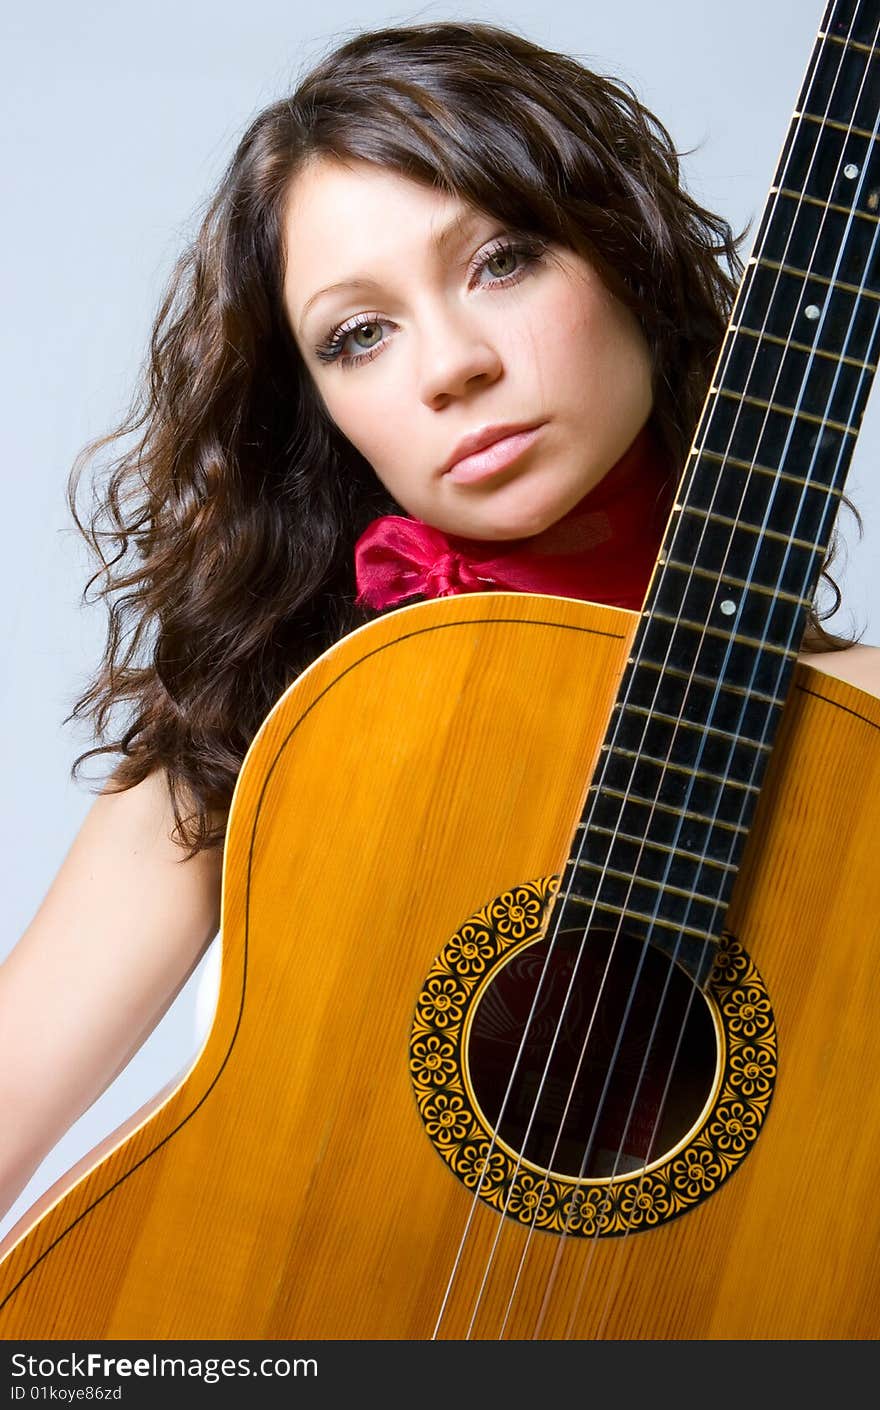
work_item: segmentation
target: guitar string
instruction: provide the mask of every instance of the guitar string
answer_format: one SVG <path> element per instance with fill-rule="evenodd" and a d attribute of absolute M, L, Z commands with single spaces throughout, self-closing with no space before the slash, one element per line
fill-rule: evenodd
<path fill-rule="evenodd" d="M 680 936 L 681 932 L 679 932 L 679 938 L 676 942 L 672 957 L 669 961 L 667 973 L 667 980 L 664 986 L 654 1024 L 646 1046 L 646 1052 L 637 1081 L 634 1095 L 623 1130 L 623 1135 L 621 1141 L 621 1146 L 616 1157 L 614 1167 L 609 1178 L 612 1181 L 617 1173 L 622 1151 L 622 1147 L 634 1112 L 651 1048 L 659 1021 L 662 1008 L 664 1004 L 669 982 L 678 953 L 680 945 Z M 648 1158 L 646 1164 L 650 1164 L 651 1154 L 650 1154 L 657 1129 L 657 1125 L 662 1117 L 662 1113 L 668 1093 L 671 1078 L 674 1071 L 675 1062 L 677 1057 L 691 1005 L 693 1001 L 695 990 L 692 988 L 685 1013 L 682 1019 L 678 1039 L 672 1057 L 660 1101 L 657 1118 L 649 1147 Z M 525 1246 L 521 1255 L 516 1277 L 510 1297 L 502 1326 L 500 1335 L 503 1336 L 514 1298 L 517 1284 L 521 1275 L 528 1249 L 528 1245 L 532 1235 L 537 1225 L 537 1217 L 540 1210 L 540 1200 L 537 1200 L 535 1206 L 535 1213 L 532 1220 Z M 557 1140 L 549 1160 L 544 1162 L 551 1170 L 553 1165 L 553 1160 L 564 1125 L 574 1088 L 577 1081 L 581 1066 L 584 1059 L 587 1045 L 589 1041 L 589 1031 L 582 1048 L 577 1068 L 573 1077 L 569 1094 L 569 1100 L 561 1118 L 557 1132 Z M 638 982 L 641 969 L 641 962 L 632 983 L 630 996 L 624 1016 L 621 1022 L 621 1031 L 619 1035 L 618 1045 L 612 1057 L 612 1069 L 618 1053 L 623 1030 L 626 1024 L 631 1005 Z M 592 1144 L 599 1118 L 599 1112 L 594 1122 L 593 1128 L 590 1134 L 581 1169 L 578 1178 L 582 1179 L 584 1175 Z M 551 1284 L 556 1270 L 557 1270 L 563 1252 L 562 1240 L 557 1244 L 556 1256 L 553 1267 L 550 1274 Z M 574 1207 L 570 1206 L 570 1212 L 562 1238 L 567 1238 L 572 1216 L 574 1212 Z M 603 1105 L 608 1087 L 608 1081 L 599 1099 L 599 1104 L 600 1112 Z M 539 1321 L 538 1326 L 540 1326 L 540 1322 L 547 1305 L 547 1295 L 545 1295 L 541 1313 L 539 1313 Z M 717 689 L 709 716 L 710 722 L 717 698 Z M 549 1179 L 549 1174 L 546 1173 L 541 1192 L 538 1192 L 542 1194 Z M 749 370 L 749 377 L 754 366 L 754 358 L 753 356 L 752 366 Z M 636 861 L 636 867 L 643 850 L 643 846 Z M 597 1233 L 593 1238 L 594 1246 L 598 1233 L 598 1224 L 597 1226 Z M 657 918 L 657 908 L 655 908 L 653 920 Z M 830 101 L 833 96 L 834 88 L 832 88 L 832 92 L 829 98 L 829 106 Z M 794 144 L 792 139 L 792 147 L 789 152 L 789 161 L 791 156 L 791 152 Z M 670 748 L 667 754 L 667 763 L 671 750 L 671 743 Z M 591 1260 L 585 1260 L 587 1267 Z M 645 950 L 642 950 L 642 958 L 644 958 Z M 705 945 L 709 943 L 708 941 L 704 943 L 704 954 L 705 952 Z M 835 83 L 834 87 L 836 87 L 837 78 L 835 78 Z M 810 164 L 810 170 L 812 167 L 812 158 Z M 840 64 L 837 69 L 839 75 Z M 671 863 L 667 865 L 667 875 L 668 873 L 668 867 Z M 652 806 L 651 816 L 654 810 Z M 618 930 L 618 937 L 620 932 L 620 927 Z M 666 879 L 664 875 L 663 882 Z M 633 876 L 632 881 L 636 879 Z M 785 246 L 787 251 L 788 245 Z M 673 741 L 675 736 L 673 733 Z M 704 851 L 704 859 L 706 854 Z"/>
<path fill-rule="evenodd" d="M 453 1269 L 453 1278 L 455 1273 L 455 1269 Z M 486 1167 L 484 1165 L 484 1173 Z M 441 1317 L 442 1315 L 442 1308 L 441 1310 Z M 533 1012 L 534 1010 L 534 1004 L 533 1006 Z M 557 928 L 558 930 L 558 926 L 557 924 Z M 549 957 L 548 955 L 548 959 L 549 961 Z M 439 1327 L 439 1323 L 438 1321 L 438 1325 Z M 475 1192 L 478 1193 L 479 1191 Z M 451 1287 L 451 1282 L 450 1285 Z M 436 1336 L 436 1331 L 435 1334 Z"/>
<path fill-rule="evenodd" d="M 518 1064 L 522 1051 L 523 1044 L 521 1042 L 520 1049 L 517 1055 L 514 1071 L 511 1075 L 511 1083 L 508 1084 L 508 1090 L 505 1097 L 499 1122 L 503 1116 L 504 1105 L 505 1105 L 510 1093 L 510 1089 L 515 1072 L 516 1067 Z M 538 995 L 536 995 L 536 1001 L 537 1003 L 537 998 L 540 993 L 540 989 L 546 974 L 547 967 L 549 964 L 551 958 L 553 946 L 555 943 L 555 935 L 553 941 L 551 944 L 551 953 L 548 954 L 544 972 L 541 977 L 541 981 L 539 985 Z M 488 1167 L 488 1155 L 486 1159 L 477 1189 L 475 1192 L 475 1200 L 479 1193 L 480 1186 L 486 1170 Z M 533 1004 L 532 1011 L 529 1016 L 528 1023 L 530 1025 L 536 1004 Z M 495 1136 L 489 1148 L 489 1154 L 490 1156 L 494 1145 Z M 499 1228 L 503 1223 L 503 1219 L 499 1224 Z M 453 1278 L 455 1274 L 455 1268 L 453 1268 Z M 466 1225 L 465 1234 L 465 1238 L 467 1233 L 467 1227 Z M 557 920 L 557 933 L 559 926 Z M 495 1135 L 497 1136 L 497 1126 Z M 472 1205 L 472 1213 L 474 1207 Z M 451 1279 L 450 1281 L 450 1288 L 451 1286 Z M 441 1317 L 442 1315 L 442 1308 L 441 1310 Z"/>
<path fill-rule="evenodd" d="M 857 400 L 868 369 L 863 369 L 859 372 L 853 405 Z M 871 334 L 872 343 L 880 327 L 880 310 L 875 316 Z M 876 248 L 877 244 L 877 234 L 880 233 L 880 227 L 879 227 L 873 239 L 870 253 L 872 257 L 878 252 Z M 632 1225 L 629 1223 L 624 1231 L 621 1242 L 627 1237 L 632 1230 Z M 612 1290 L 610 1288 L 606 1298 L 606 1313 L 610 1303 L 610 1298 L 612 1294 Z M 689 999 L 683 1022 L 686 1022 L 687 1016 L 690 1006 L 692 994 Z M 838 467 L 844 447 L 842 446 L 838 456 Z M 641 1174 L 642 1181 L 646 1172 L 644 1169 Z M 792 635 L 789 636 L 789 646 L 793 639 Z M 753 670 L 753 680 L 754 678 L 754 668 Z M 742 812 L 739 817 L 742 818 Z M 641 1189 L 641 1180 L 639 1188 Z M 650 1160 L 646 1163 L 650 1164 Z"/>
<path fill-rule="evenodd" d="M 867 163 L 866 161 L 865 169 L 861 174 L 859 184 L 847 222 L 843 237 L 841 241 L 837 261 L 834 272 L 835 277 L 839 267 L 846 239 L 851 229 L 855 217 L 862 186 L 865 180 Z M 833 399 L 840 373 L 841 361 L 838 364 L 828 397 L 826 408 L 826 416 L 821 418 L 822 425 L 827 424 L 827 411 L 831 404 Z M 605 1311 L 603 1316 L 603 1320 L 599 1325 L 596 1335 L 600 1336 L 604 1325 L 604 1321 L 607 1317 L 614 1291 L 613 1287 L 609 1281 L 606 1292 Z M 639 1185 L 635 1198 L 638 1198 L 638 1192 L 642 1188 L 646 1174 L 652 1158 L 653 1142 L 657 1127 L 655 1126 L 654 1134 L 652 1138 L 648 1153 L 648 1157 L 640 1174 Z M 854 303 L 842 349 L 841 358 L 845 355 L 845 351 L 849 343 L 855 319 L 857 307 L 857 302 Z M 810 368 L 815 358 L 815 353 L 811 351 L 806 367 L 797 406 L 794 409 L 796 415 L 803 396 L 804 389 L 809 375 Z M 818 441 L 809 472 L 801 492 L 801 500 L 798 506 L 798 513 L 800 512 L 807 489 L 810 486 L 813 466 L 815 462 L 818 451 Z M 846 136 L 841 145 L 841 155 L 838 161 L 837 168 L 834 174 L 834 178 L 832 185 L 836 182 L 843 159 L 843 147 L 846 141 L 852 134 L 853 121 L 852 118 L 846 131 Z M 625 1229 L 619 1245 L 615 1249 L 615 1257 L 619 1268 L 622 1258 L 622 1249 L 623 1241 L 629 1234 L 632 1230 L 632 1224 L 630 1221 Z M 746 703 L 748 696 L 748 691 L 753 688 L 757 669 L 758 661 L 756 656 L 752 669 L 752 675 L 746 690 L 746 696 L 740 712 L 740 722 L 742 719 L 742 715 L 746 707 Z M 866 375 L 867 369 L 863 367 L 860 372 L 852 405 L 854 409 L 861 391 L 862 384 Z M 880 227 L 875 226 L 871 247 L 866 264 L 866 270 L 870 265 L 870 261 L 874 254 L 874 250 L 877 243 L 878 233 L 880 233 Z M 868 64 L 866 63 L 865 71 L 859 86 L 859 91 L 853 109 L 854 114 L 857 107 L 858 102 L 861 98 L 864 85 L 868 75 Z M 584 1284 L 585 1279 L 582 1271 L 579 1290 L 575 1305 L 570 1316 L 569 1322 L 570 1326 L 576 1314 L 577 1302 Z M 682 1029 L 687 1020 L 687 1016 L 694 997 L 695 990 L 692 990 L 689 998 L 687 1007 L 684 1018 L 682 1020 Z M 838 456 L 837 465 L 835 468 L 835 475 L 840 465 L 841 458 L 845 449 L 846 442 L 843 440 L 838 451 Z M 753 551 L 753 557 L 746 580 L 746 589 L 750 581 L 750 575 L 757 559 L 757 551 Z M 769 625 L 769 621 L 774 609 L 775 603 L 771 603 L 765 623 L 765 633 L 764 640 L 767 641 L 766 632 Z M 874 324 L 869 343 L 869 348 L 877 332 L 878 321 L 880 323 L 880 312 L 875 319 Z M 787 650 L 791 648 L 794 637 L 794 624 L 792 624 L 789 633 L 787 646 Z M 784 572 L 786 564 L 788 560 L 790 544 L 785 554 L 780 572 L 780 578 Z M 761 527 L 766 527 L 766 519 L 772 504 L 775 493 L 775 486 L 769 501 L 764 523 Z M 824 522 L 833 501 L 829 499 L 823 512 L 823 531 L 824 529 Z M 812 263 L 815 255 L 815 247 L 813 253 L 810 257 L 810 261 L 805 274 L 810 275 Z M 809 580 L 809 573 L 804 580 L 804 587 L 801 595 L 806 597 L 806 590 Z M 739 820 L 740 824 L 742 823 L 746 804 L 744 800 L 740 813 Z M 826 219 L 825 215 L 823 212 L 818 234 L 820 236 Z M 757 351 L 753 357 L 748 377 L 751 377 L 757 355 Z M 752 766 L 751 781 L 753 781 L 757 767 L 757 758 Z M 817 328 L 817 338 L 825 319 L 824 312 Z M 778 687 L 781 677 L 782 669 L 781 667 L 774 686 Z M 764 423 L 762 427 L 762 434 L 770 414 L 765 414 Z M 875 122 L 875 128 L 871 140 L 877 137 L 877 126 Z M 763 734 L 765 737 L 769 721 L 765 722 Z M 862 283 L 859 287 L 860 292 L 864 290 L 866 284 Z M 782 459 L 784 459 L 788 443 L 782 453 Z M 630 1118 L 635 1104 L 635 1102 L 630 1107 Z M 786 252 L 791 238 L 791 234 L 789 234 L 789 240 L 786 244 Z M 852 18 L 854 24 L 857 16 L 857 11 Z M 875 38 L 874 42 L 876 46 L 877 34 L 875 31 Z M 676 1052 L 680 1043 L 679 1037 L 679 1044 L 676 1045 Z M 724 667 L 723 665 L 720 672 L 723 673 Z M 812 158 L 810 164 L 810 170 L 812 167 Z M 777 383 L 778 381 L 779 372 L 777 372 Z M 774 389 L 775 391 L 776 382 L 774 382 Z M 835 279 L 832 277 L 832 285 Z M 765 317 L 765 328 L 766 326 L 766 315 Z M 776 286 L 774 283 L 774 293 Z M 772 402 L 772 392 L 770 399 Z M 765 330 L 762 328 L 761 333 Z M 730 443 L 728 442 L 728 450 Z M 765 742 L 763 738 L 761 742 Z"/>
<path fill-rule="evenodd" d="M 653 1134 L 650 1141 L 645 1161 L 643 1167 L 640 1181 L 639 1188 L 636 1192 L 636 1199 L 643 1182 L 647 1167 L 650 1164 L 653 1157 L 653 1145 L 657 1130 L 657 1126 L 662 1118 L 662 1115 L 668 1093 L 670 1081 L 674 1070 L 675 1064 L 683 1035 L 689 1012 L 692 1005 L 694 996 L 696 991 L 692 987 L 689 997 L 685 1012 L 681 1020 L 681 1026 L 678 1039 L 670 1063 L 667 1077 L 657 1110 L 658 1113 Z M 660 1016 L 660 1012 L 665 1002 L 666 994 L 668 986 L 668 978 L 677 957 L 678 944 L 676 944 L 676 949 L 673 953 L 672 959 L 669 963 L 669 968 L 667 972 L 667 983 L 664 987 L 662 992 L 657 1014 L 654 1025 L 650 1034 L 646 1045 L 645 1056 L 642 1063 L 642 1067 L 636 1083 L 635 1093 L 628 1112 L 626 1122 L 623 1128 L 624 1135 L 624 1139 L 632 1119 L 638 1098 L 639 1091 L 647 1064 L 648 1057 L 650 1053 Z M 619 1164 L 619 1157 L 615 1163 L 615 1167 L 611 1174 L 610 1179 L 613 1179 L 617 1172 L 617 1168 Z M 561 1255 L 561 1247 L 557 1249 L 557 1256 L 555 1261 L 557 1268 Z M 623 1236 L 625 1238 L 631 1230 L 633 1224 L 629 1223 Z M 754 366 L 754 359 L 753 357 L 752 366 L 749 370 L 748 378 L 750 377 Z M 754 683 L 754 672 L 755 668 L 753 667 L 752 681 L 750 683 L 750 688 Z M 546 1296 L 542 1311 L 546 1310 L 547 1301 Z M 520 1262 L 520 1269 L 524 1262 L 524 1255 Z M 584 1171 L 583 1167 L 579 1175 L 583 1177 Z M 539 1319 L 538 1328 L 540 1327 L 541 1315 L 539 1313 Z M 809 170 L 811 170 L 813 162 L 811 158 Z M 847 230 L 853 221 L 851 216 Z M 788 243 L 790 243 L 790 236 L 786 246 L 786 253 L 788 248 Z M 743 813 L 741 810 L 740 817 L 742 823 Z M 752 779 L 754 779 L 754 767 L 753 765 Z M 585 1154 L 585 1159 L 589 1153 L 589 1149 Z M 552 1156 L 549 1163 L 552 1168 Z M 616 1245 L 615 1254 L 617 1255 L 618 1250 Z M 810 363 L 814 360 L 811 354 Z M 532 1229 L 536 1226 L 533 1220 Z M 834 385 L 832 388 L 832 397 L 834 390 Z M 839 171 L 840 162 L 838 162 L 838 169 Z M 812 256 L 809 263 L 812 264 Z M 609 1291 L 609 1299 L 611 1295 L 611 1291 Z M 824 226 L 824 215 L 822 222 Z M 742 710 L 741 712 L 740 719 L 742 718 Z M 627 1020 L 625 1015 L 624 1022 Z M 861 87 L 860 92 L 859 96 L 861 96 Z M 837 380 L 835 377 L 835 385 Z M 765 424 L 767 419 L 765 416 Z M 790 633 L 790 641 L 792 634 Z M 766 724 L 765 726 L 765 734 L 766 732 Z M 532 1231 L 530 1229 L 530 1237 Z M 743 709 L 746 708 L 744 704 Z M 581 1056 L 583 1059 L 583 1052 Z M 809 370 L 809 365 L 807 371 Z M 836 88 L 836 79 L 835 86 Z M 833 97 L 833 88 L 832 95 Z M 821 234 L 821 225 L 820 232 Z M 717 700 L 717 691 L 716 698 Z M 714 700 L 713 707 L 714 709 Z M 655 915 L 656 917 L 656 908 Z"/>
<path fill-rule="evenodd" d="M 858 202 L 858 196 L 857 196 L 850 214 L 844 236 L 844 243 L 846 236 L 850 231 L 855 214 L 855 210 Z M 840 362 L 838 366 L 834 381 L 831 388 L 828 401 L 828 406 L 830 406 L 836 387 L 840 372 Z M 846 338 L 844 344 L 844 351 L 848 344 L 850 335 L 855 317 L 855 305 L 851 316 Z M 610 1305 L 610 1301 L 613 1294 L 613 1287 L 609 1285 L 606 1297 L 606 1316 Z M 757 667 L 757 657 L 752 667 L 752 676 L 747 689 L 751 689 L 754 684 L 755 674 Z M 855 394 L 857 400 L 860 393 L 862 381 L 864 380 L 865 371 L 863 368 Z M 859 89 L 859 94 L 857 100 L 861 98 L 862 91 L 867 75 L 867 66 Z M 801 495 L 801 504 L 803 503 L 803 499 L 806 492 L 806 485 L 810 484 L 810 479 L 812 472 L 812 463 L 810 469 L 810 474 Z M 805 382 L 809 372 L 810 366 L 814 360 L 813 354 L 811 353 L 805 374 Z M 647 1170 L 643 1169 L 640 1179 L 639 1189 L 643 1187 L 646 1171 Z M 791 645 L 794 634 L 794 628 L 792 624 L 789 634 L 789 646 Z M 632 1228 L 632 1224 L 629 1223 L 624 1232 L 623 1238 L 627 1237 Z M 834 181 L 836 182 L 842 159 L 842 155 L 838 163 L 837 169 L 834 175 Z M 842 445 L 838 453 L 838 468 L 840 463 L 840 457 L 844 450 Z M 851 135 L 852 123 L 851 119 L 849 128 L 846 134 L 847 139 Z M 813 260 L 813 256 L 811 256 L 808 268 L 806 272 L 809 275 Z M 788 552 L 786 552 L 782 568 L 783 573 L 788 557 Z M 750 573 L 758 554 L 753 553 L 753 561 L 749 571 Z M 754 764 L 752 771 L 752 780 L 754 780 L 755 770 L 758 764 Z M 741 823 L 744 815 L 744 810 L 745 804 L 740 813 L 740 821 Z M 826 218 L 823 214 L 822 223 L 820 226 L 820 234 Z M 837 267 L 839 267 L 840 259 L 842 256 L 842 246 L 841 248 L 841 255 L 838 256 Z M 602 1325 L 601 1323 L 596 1335 L 601 1335 Z M 877 231 L 875 226 L 874 237 L 874 243 L 876 243 Z M 801 397 L 798 398 L 798 407 L 803 394 L 803 385 L 801 391 Z M 754 358 L 748 375 L 751 376 L 751 372 L 754 365 Z M 745 708 L 745 704 L 741 709 L 740 720 L 742 717 L 742 713 Z M 861 185 L 865 178 L 863 174 L 859 190 L 861 189 Z M 770 607 L 770 614 L 772 616 L 773 606 Z M 621 1253 L 618 1256 L 618 1267 L 619 1265 L 619 1257 L 623 1257 Z M 778 675 L 776 684 L 778 687 L 779 681 L 779 677 Z M 649 1152 L 649 1158 L 647 1164 L 650 1164 L 650 1149 Z M 765 722 L 765 728 L 764 733 L 766 734 L 767 726 Z M 835 276 L 837 272 L 837 268 L 834 269 Z M 826 504 L 826 513 L 829 506 Z M 765 417 L 765 425 L 768 418 Z M 875 326 L 874 332 L 876 332 L 876 321 Z M 615 1253 L 619 1254 L 616 1248 Z M 815 452 L 813 459 L 815 462 Z M 855 400 L 852 405 L 855 406 Z M 772 497 L 770 502 L 772 506 Z M 805 586 L 807 581 L 805 577 Z M 783 459 L 785 452 L 783 451 Z M 765 629 L 767 624 L 765 622 Z M 812 166 L 812 160 L 810 165 Z M 822 321 L 824 322 L 824 317 Z M 691 999 L 693 998 L 693 993 Z M 786 251 L 788 246 L 787 244 Z M 766 515 L 765 522 L 766 524 Z M 872 251 L 873 254 L 873 246 Z M 772 393 L 771 398 L 772 401 Z M 827 414 L 827 406 L 826 411 Z M 823 422 L 824 425 L 824 417 Z"/>

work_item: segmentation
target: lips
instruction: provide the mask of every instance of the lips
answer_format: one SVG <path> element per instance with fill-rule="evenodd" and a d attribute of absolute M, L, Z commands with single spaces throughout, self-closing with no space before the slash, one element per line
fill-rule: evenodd
<path fill-rule="evenodd" d="M 511 464 L 533 444 L 543 423 L 526 425 L 496 425 L 485 427 L 461 440 L 443 470 L 454 482 L 463 483 L 479 480 L 505 469 Z"/>

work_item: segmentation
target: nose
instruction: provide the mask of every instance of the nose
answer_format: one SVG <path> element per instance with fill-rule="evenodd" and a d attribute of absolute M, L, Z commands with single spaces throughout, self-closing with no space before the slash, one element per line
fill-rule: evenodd
<path fill-rule="evenodd" d="M 421 341 L 419 368 L 421 400 L 430 407 L 441 406 L 448 401 L 468 394 L 482 384 L 490 385 L 502 372 L 502 360 L 495 343 L 480 320 L 468 311 L 443 309 L 443 311 L 434 310 L 430 319 L 426 321 Z"/>

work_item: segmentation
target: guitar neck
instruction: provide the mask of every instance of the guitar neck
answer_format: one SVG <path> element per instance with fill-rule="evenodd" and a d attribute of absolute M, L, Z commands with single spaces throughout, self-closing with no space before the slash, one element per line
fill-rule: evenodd
<path fill-rule="evenodd" d="M 877 45 L 880 11 L 875 0 L 838 0 L 828 6 L 810 59 L 675 503 L 562 888 L 610 913 L 624 908 L 632 925 L 687 960 L 702 979 L 709 971 L 710 944 L 720 932 L 833 528 L 876 365 L 880 327 L 880 155 L 880 74 Z"/>

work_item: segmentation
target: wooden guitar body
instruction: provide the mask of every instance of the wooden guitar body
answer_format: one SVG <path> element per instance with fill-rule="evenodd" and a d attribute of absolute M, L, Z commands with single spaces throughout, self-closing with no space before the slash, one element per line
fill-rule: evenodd
<path fill-rule="evenodd" d="M 432 1074 L 449 1062 L 443 1033 L 454 1036 L 492 958 L 490 939 L 515 949 L 563 866 L 639 619 L 638 614 L 557 598 L 490 593 L 420 604 L 377 620 L 328 651 L 277 703 L 247 755 L 234 799 L 224 862 L 222 983 L 216 1019 L 200 1058 L 171 1094 L 86 1175 L 6 1239 L 0 1335 L 7 1338 L 137 1339 L 849 1339 L 877 1337 L 880 1309 L 877 963 L 880 956 L 880 701 L 803 665 L 797 668 L 724 927 L 735 956 L 717 988 L 718 1054 L 707 1099 L 673 1149 L 658 1151 L 609 1221 L 591 1200 L 608 1182 L 586 1182 L 568 1230 L 529 1220 L 549 1199 L 533 1170 L 505 1214 L 489 1196 L 505 1143 L 480 1162 L 468 1071 L 461 1071 L 461 1099 L 431 1100 Z M 429 1033 L 426 994 L 440 1026 Z"/>

